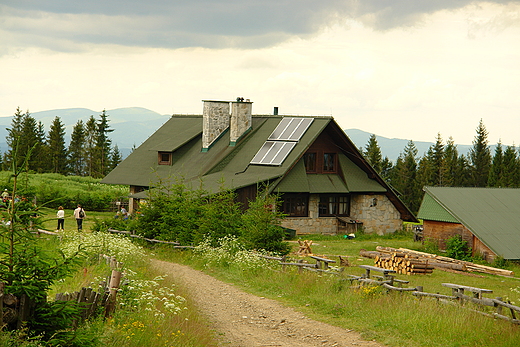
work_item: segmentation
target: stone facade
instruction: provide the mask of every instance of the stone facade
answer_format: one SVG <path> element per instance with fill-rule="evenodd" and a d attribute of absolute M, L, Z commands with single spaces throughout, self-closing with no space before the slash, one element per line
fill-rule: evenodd
<path fill-rule="evenodd" d="M 383 234 L 394 232 L 402 228 L 402 221 L 399 213 L 395 207 L 385 195 L 351 195 L 350 218 L 361 222 L 365 232 Z M 359 224 L 345 227 L 336 217 L 319 217 L 318 207 L 319 205 L 319 194 L 311 194 L 309 198 L 309 210 L 308 217 L 288 217 L 281 223 L 284 227 L 296 230 L 297 234 L 326 234 L 349 233 L 354 231 Z"/>
<path fill-rule="evenodd" d="M 389 233 L 392 233 L 402 228 L 402 222 L 399 212 L 388 198 L 384 195 L 375 195 L 352 195 L 351 200 L 351 207 L 350 214 L 352 218 L 363 222 L 363 227 L 366 233 L 375 233 L 382 235 Z"/>
<path fill-rule="evenodd" d="M 239 138 L 251 129 L 252 123 L 252 102 L 245 101 L 247 102 L 232 102 L 232 108 L 230 124 L 230 144 L 235 145 Z"/>
<path fill-rule="evenodd" d="M 225 101 L 209 101 L 205 100 L 203 106 L 203 128 L 202 143 L 203 151 L 208 149 L 214 141 L 218 139 L 226 129 L 228 129 L 230 125 L 230 103 Z"/>

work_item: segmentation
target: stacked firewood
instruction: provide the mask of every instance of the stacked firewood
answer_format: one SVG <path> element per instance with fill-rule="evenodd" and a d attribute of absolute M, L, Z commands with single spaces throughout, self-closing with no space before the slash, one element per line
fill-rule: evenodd
<path fill-rule="evenodd" d="M 376 267 L 393 270 L 398 274 L 412 275 L 413 274 L 423 274 L 432 273 L 434 268 L 431 264 L 429 264 L 427 259 L 420 259 L 419 257 L 399 252 L 393 252 L 389 254 L 377 252 L 370 252 L 361 250 L 359 255 L 372 257 L 372 254 L 366 254 L 369 253 L 379 253 L 377 254 L 373 254 Z"/>
<path fill-rule="evenodd" d="M 510 276 L 515 275 L 512 271 L 494 268 L 492 267 L 454 259 L 433 254 L 416 251 L 403 248 L 396 249 L 396 248 L 377 246 L 375 251 L 369 251 L 361 250 L 359 255 L 375 259 L 379 257 L 384 259 L 391 258 L 394 253 L 398 259 L 402 255 L 411 262 L 416 261 L 421 261 L 436 269 L 448 271 L 465 271 L 478 272 L 497 275 Z M 376 265 L 376 266 L 383 267 L 383 266 Z"/>

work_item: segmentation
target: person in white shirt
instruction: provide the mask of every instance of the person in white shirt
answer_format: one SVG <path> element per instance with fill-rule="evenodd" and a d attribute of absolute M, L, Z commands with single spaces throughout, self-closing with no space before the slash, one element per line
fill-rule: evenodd
<path fill-rule="evenodd" d="M 76 219 L 77 223 L 78 231 L 81 232 L 82 230 L 82 224 L 83 220 L 86 216 L 86 214 L 81 206 L 81 205 L 78 204 L 76 209 L 74 211 L 74 218 Z"/>
<path fill-rule="evenodd" d="M 57 213 L 57 219 L 58 223 L 57 227 L 57 231 L 63 231 L 64 229 L 64 224 L 65 212 L 62 206 L 59 206 Z"/>

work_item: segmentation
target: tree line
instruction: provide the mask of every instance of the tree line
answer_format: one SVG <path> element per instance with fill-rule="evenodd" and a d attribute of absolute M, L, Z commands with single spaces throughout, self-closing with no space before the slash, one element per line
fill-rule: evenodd
<path fill-rule="evenodd" d="M 78 120 L 73 129 L 68 147 L 65 140 L 65 127 L 59 116 L 55 116 L 47 134 L 41 121 L 37 121 L 30 115 L 29 111 L 24 112 L 18 107 L 13 117 L 10 128 L 7 128 L 6 140 L 8 149 L 1 157 L 1 168 L 8 171 L 15 163 L 17 168 L 24 163 L 26 171 L 41 173 L 57 173 L 65 175 L 88 176 L 101 179 L 122 161 L 122 156 L 117 146 L 113 146 L 109 134 L 114 130 L 109 127 L 109 116 L 104 109 L 97 120 L 92 114 L 87 121 Z M 24 162 L 25 156 L 30 152 L 30 157 Z"/>
<path fill-rule="evenodd" d="M 362 153 L 373 167 L 396 191 L 402 200 L 414 213 L 418 212 L 422 199 L 424 186 L 473 187 L 520 187 L 520 159 L 518 151 L 514 145 L 504 146 L 499 142 L 492 154 L 488 141 L 488 133 L 481 119 L 468 155 L 459 154 L 456 146 L 451 136 L 445 143 L 439 132 L 436 140 L 422 157 L 418 156 L 418 151 L 413 141 L 409 141 L 394 164 L 387 157 L 383 157 L 375 135 L 371 135 L 365 147 L 360 149 Z"/>

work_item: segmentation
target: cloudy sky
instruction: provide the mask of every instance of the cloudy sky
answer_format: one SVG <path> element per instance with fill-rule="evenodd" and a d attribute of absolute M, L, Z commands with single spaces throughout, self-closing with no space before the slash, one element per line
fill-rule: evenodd
<path fill-rule="evenodd" d="M 184 113 L 202 113 L 202 99 L 232 100 L 239 96 L 252 99 L 254 113 L 272 113 L 274 105 L 284 114 L 315 115 L 333 115 L 342 128 L 356 128 L 381 136 L 433 142 L 439 132 L 444 139 L 452 137 L 456 143 L 471 144 L 480 119 L 485 123 L 491 143 L 520 144 L 520 1 L 409 0 L 148 0 L 0 0 L 0 116 L 11 116 L 18 106 L 31 112 L 65 108 L 85 107 L 98 111 L 123 107 L 144 107 L 163 114 Z"/>

